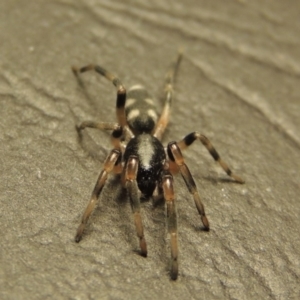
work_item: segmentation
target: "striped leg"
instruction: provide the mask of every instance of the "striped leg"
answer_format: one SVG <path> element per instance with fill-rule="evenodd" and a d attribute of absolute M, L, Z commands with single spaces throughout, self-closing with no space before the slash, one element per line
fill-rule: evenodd
<path fill-rule="evenodd" d="M 104 163 L 104 167 L 99 176 L 93 191 L 92 194 L 91 198 L 86 208 L 82 217 L 81 223 L 78 228 L 76 233 L 75 240 L 78 244 L 82 238 L 83 232 L 86 225 L 91 214 L 95 208 L 97 201 L 102 190 L 104 186 L 109 173 L 111 173 L 114 169 L 115 165 L 117 162 L 120 155 L 120 151 L 113 149 L 110 153 L 106 159 Z"/>
<path fill-rule="evenodd" d="M 161 140 L 163 134 L 167 126 L 169 121 L 170 111 L 172 103 L 173 95 L 173 88 L 174 78 L 177 72 L 180 62 L 182 58 L 182 52 L 179 52 L 177 58 L 173 63 L 171 68 L 167 74 L 165 82 L 165 102 L 163 110 L 154 130 L 154 131 L 153 135 L 160 140 Z"/>
<path fill-rule="evenodd" d="M 103 68 L 97 65 L 89 65 L 79 69 L 76 67 L 72 67 L 72 69 L 75 75 L 78 76 L 78 73 L 82 73 L 90 70 L 94 70 L 95 71 L 106 78 L 113 83 L 113 84 L 117 89 L 116 109 L 117 119 L 122 128 L 127 124 L 125 112 L 126 92 L 126 90 L 119 78 L 118 78 L 114 75 Z"/>
<path fill-rule="evenodd" d="M 241 183 L 241 184 L 245 182 L 243 179 L 233 173 L 232 172 L 228 166 L 220 157 L 218 153 L 209 140 L 203 135 L 199 133 L 195 132 L 193 132 L 184 137 L 184 139 L 177 143 L 178 147 L 182 150 L 183 150 L 189 146 L 196 140 L 200 140 L 200 141 L 206 148 L 214 159 L 214 160 L 218 162 L 223 169 L 227 174 L 229 176 L 234 179 L 237 183 Z"/>
<path fill-rule="evenodd" d="M 166 201 L 167 211 L 167 217 L 168 231 L 170 235 L 171 249 L 171 278 L 176 281 L 178 274 L 178 250 L 177 227 L 177 217 L 176 213 L 174 192 L 173 183 L 173 178 L 171 174 L 167 174 L 163 176 L 163 185 L 162 183 L 163 189 L 164 197 Z"/>
<path fill-rule="evenodd" d="M 138 159 L 134 156 L 130 156 L 127 163 L 125 171 L 126 188 L 128 192 L 130 199 L 131 206 L 134 217 L 134 221 L 138 238 L 140 243 L 141 255 L 145 257 L 147 256 L 147 248 L 146 241 L 144 235 L 143 226 L 140 211 L 140 203 L 138 186 L 136 180 L 138 168 Z"/>
<path fill-rule="evenodd" d="M 170 159 L 170 160 L 175 162 L 178 166 L 181 174 L 189 190 L 189 191 L 193 196 L 195 204 L 199 214 L 200 214 L 202 222 L 206 230 L 209 230 L 209 223 L 205 213 L 204 206 L 200 198 L 196 185 L 192 176 L 186 164 L 185 163 L 180 149 L 176 142 L 172 142 L 168 144 L 167 152 Z"/>

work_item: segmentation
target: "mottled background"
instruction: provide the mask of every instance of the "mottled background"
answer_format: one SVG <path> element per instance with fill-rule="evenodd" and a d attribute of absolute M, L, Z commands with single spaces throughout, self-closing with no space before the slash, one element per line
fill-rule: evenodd
<path fill-rule="evenodd" d="M 64 0 L 56 1 L 2 1 L 0 5 L 0 158 L 1 162 L 0 199 L 0 299 L 299 299 L 300 253 L 300 204 L 299 200 L 300 138 L 300 83 L 300 1 L 247 0 L 123 1 Z M 211 227 L 210 233 L 203 232 L 193 201 L 180 177 L 176 177 L 176 191 L 179 220 L 180 270 L 178 282 L 169 280 L 169 246 L 163 205 L 153 208 L 151 201 L 141 205 L 149 254 L 147 259 L 137 256 L 138 245 L 129 203 L 121 192 L 116 179 L 109 180 L 82 242 L 78 245 L 74 241 L 75 232 L 106 155 L 111 146 L 108 134 L 88 129 L 80 142 L 74 126 L 84 120 L 115 121 L 115 91 L 111 83 L 93 73 L 83 75 L 81 88 L 71 71 L 71 65 L 81 66 L 90 63 L 99 63 L 119 75 L 127 87 L 138 82 L 144 85 L 160 100 L 165 73 L 180 47 L 184 48 L 184 56 L 176 82 L 176 93 L 171 122 L 164 141 L 178 140 L 195 129 L 208 136 L 224 159 L 246 182 L 245 186 L 230 182 L 199 142 L 184 153 L 205 204 Z"/>

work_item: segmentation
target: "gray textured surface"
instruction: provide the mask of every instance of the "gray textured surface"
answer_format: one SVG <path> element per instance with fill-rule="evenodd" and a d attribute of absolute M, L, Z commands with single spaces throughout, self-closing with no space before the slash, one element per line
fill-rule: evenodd
<path fill-rule="evenodd" d="M 300 75 L 299 1 L 170 1 L 126 1 L 80 1 L 58 1 L 0 1 L 0 129 L 0 157 L 1 161 L 0 200 L 1 255 L 0 260 L 0 299 L 262 299 L 299 299 L 300 253 L 299 229 L 300 225 L 299 181 L 300 155 L 299 117 Z M 70 70 L 72 63 L 80 66 L 93 62 L 99 63 L 118 74 L 127 86 L 140 82 L 156 95 L 160 95 L 165 73 L 179 46 L 186 49 L 178 77 L 171 124 L 165 136 L 165 142 L 178 139 L 195 129 L 205 133 L 234 170 L 246 180 L 246 185 L 230 184 L 199 143 L 187 151 L 186 156 L 205 204 L 211 227 L 210 233 L 201 231 L 200 220 L 181 178 L 176 179 L 180 250 L 180 275 L 177 282 L 170 281 L 168 274 L 169 249 L 165 225 L 165 215 L 163 206 L 153 209 L 151 203 L 143 203 L 143 216 L 150 257 L 145 259 L 135 254 L 138 246 L 128 202 L 117 197 L 119 190 L 114 179 L 109 182 L 82 242 L 75 245 L 74 234 L 110 144 L 108 134 L 88 130 L 80 144 L 74 125 L 83 120 L 114 120 L 115 93 L 111 84 L 93 74 L 84 75 L 85 90 L 81 89 Z"/>

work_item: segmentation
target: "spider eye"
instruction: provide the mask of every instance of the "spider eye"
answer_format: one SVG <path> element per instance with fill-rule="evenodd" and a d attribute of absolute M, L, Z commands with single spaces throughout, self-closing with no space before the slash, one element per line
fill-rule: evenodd
<path fill-rule="evenodd" d="M 155 178 L 154 178 L 150 175 L 143 175 L 139 178 L 137 178 L 138 184 L 138 186 L 143 195 L 144 195 L 147 197 L 153 196 L 152 195 L 156 186 L 156 182 Z"/>

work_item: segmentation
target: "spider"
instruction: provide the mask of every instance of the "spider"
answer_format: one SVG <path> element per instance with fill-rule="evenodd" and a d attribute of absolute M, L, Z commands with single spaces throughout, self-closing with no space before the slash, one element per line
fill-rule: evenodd
<path fill-rule="evenodd" d="M 167 225 L 170 238 L 171 258 L 171 266 L 170 275 L 171 279 L 176 280 L 178 276 L 178 253 L 177 220 L 173 182 L 173 175 L 177 173 L 181 174 L 189 191 L 193 198 L 205 230 L 209 231 L 209 223 L 194 180 L 181 152 L 197 140 L 203 144 L 211 155 L 231 178 L 238 183 L 244 183 L 243 179 L 233 173 L 227 165 L 221 158 L 207 137 L 197 132 L 190 133 L 178 142 L 174 141 L 169 143 L 165 149 L 161 141 L 168 123 L 173 97 L 173 83 L 183 54 L 179 52 L 177 58 L 173 63 L 165 79 L 165 100 L 161 115 L 157 114 L 154 103 L 150 95 L 144 87 L 140 85 L 133 86 L 127 92 L 120 79 L 99 65 L 90 65 L 80 68 L 72 67 L 75 76 L 92 69 L 113 83 L 117 90 L 116 107 L 117 123 L 97 122 L 86 121 L 77 126 L 78 132 L 86 128 L 93 128 L 112 131 L 111 136 L 113 147 L 106 159 L 80 223 L 75 238 L 76 243 L 80 242 L 86 225 L 90 216 L 94 209 L 108 177 L 111 173 L 120 174 L 123 187 L 127 190 L 131 205 L 135 227 L 140 247 L 140 255 L 147 257 L 147 247 L 140 210 L 140 196 L 148 198 L 156 194 L 165 199 L 167 213 Z"/>

